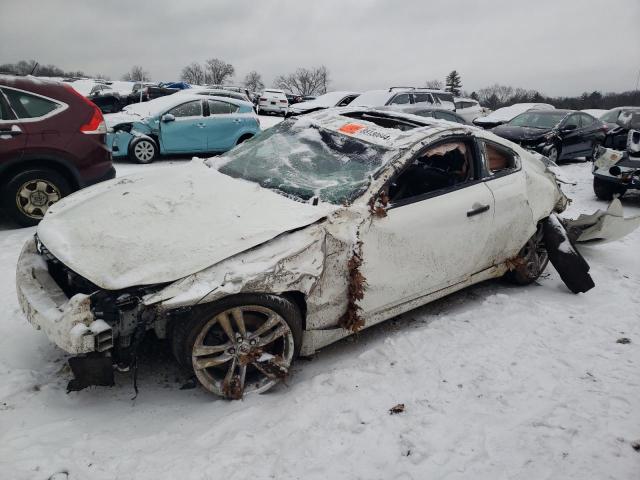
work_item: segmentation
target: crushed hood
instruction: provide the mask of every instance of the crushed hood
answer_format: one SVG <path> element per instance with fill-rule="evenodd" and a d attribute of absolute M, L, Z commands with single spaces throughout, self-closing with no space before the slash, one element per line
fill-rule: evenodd
<path fill-rule="evenodd" d="M 187 165 L 163 168 L 102 183 L 74 194 L 53 205 L 38 227 L 38 237 L 50 252 L 69 268 L 104 289 L 115 290 L 133 286 L 171 282 L 201 270 L 271 239 L 282 233 L 314 223 L 338 208 L 328 204 L 313 205 L 296 202 L 253 183 L 229 177 L 203 164 L 202 160 L 194 160 Z"/>

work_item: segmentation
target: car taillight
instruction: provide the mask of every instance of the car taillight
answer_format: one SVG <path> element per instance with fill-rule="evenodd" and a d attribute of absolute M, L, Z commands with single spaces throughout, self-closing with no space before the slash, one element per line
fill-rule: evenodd
<path fill-rule="evenodd" d="M 102 113 L 96 105 L 68 84 L 63 86 L 83 101 L 92 108 L 92 114 L 91 119 L 80 127 L 80 132 L 87 134 L 106 134 L 107 132 L 106 124 Z"/>
<path fill-rule="evenodd" d="M 87 134 L 103 134 L 107 133 L 106 122 L 105 124 L 104 118 L 100 110 L 94 104 L 93 106 L 94 110 L 91 119 L 85 124 L 80 127 L 80 132 Z"/>
<path fill-rule="evenodd" d="M 287 100 L 280 100 L 280 103 L 287 103 Z"/>

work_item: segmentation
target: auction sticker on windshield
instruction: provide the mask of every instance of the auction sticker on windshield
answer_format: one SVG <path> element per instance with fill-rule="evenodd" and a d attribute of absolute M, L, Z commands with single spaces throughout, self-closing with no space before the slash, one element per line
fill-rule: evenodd
<path fill-rule="evenodd" d="M 339 132 L 350 134 L 354 134 L 363 129 L 366 128 L 365 126 L 360 124 L 354 123 L 348 123 L 339 128 Z"/>

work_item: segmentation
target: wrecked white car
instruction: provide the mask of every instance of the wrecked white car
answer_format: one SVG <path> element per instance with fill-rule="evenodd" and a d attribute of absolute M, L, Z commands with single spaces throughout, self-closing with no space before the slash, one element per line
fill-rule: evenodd
<path fill-rule="evenodd" d="M 521 285 L 535 281 L 551 259 L 573 292 L 593 287 L 586 263 L 575 251 L 557 213 L 563 210 L 567 200 L 542 160 L 514 144 L 474 127 L 386 111 L 350 108 L 319 112 L 285 121 L 220 157 L 117 179 L 77 193 L 52 206 L 32 239 L 24 246 L 16 272 L 19 301 L 29 321 L 65 351 L 75 355 L 69 362 L 76 377 L 70 388 L 113 383 L 112 365 L 134 365 L 139 342 L 146 333 L 170 339 L 177 361 L 192 370 L 204 389 L 226 398 L 240 398 L 246 393 L 266 391 L 286 375 L 296 355 L 312 355 L 316 350 L 350 334 L 478 282 L 505 275 Z M 604 239 L 596 224 L 605 213 L 582 222 L 593 232 L 592 239 Z"/>

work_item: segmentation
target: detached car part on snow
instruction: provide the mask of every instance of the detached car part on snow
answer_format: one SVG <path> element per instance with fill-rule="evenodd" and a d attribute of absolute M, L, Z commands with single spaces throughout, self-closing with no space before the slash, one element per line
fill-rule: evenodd
<path fill-rule="evenodd" d="M 74 373 L 84 372 L 71 389 L 95 382 L 109 384 L 109 378 L 93 378 L 78 366 L 103 365 L 94 357 L 108 357 L 113 364 L 134 365 L 138 344 L 147 332 L 170 339 L 176 357 L 208 391 L 232 399 L 267 390 L 287 375 L 294 357 L 312 354 L 318 349 L 355 332 L 481 281 L 509 274 L 518 284 L 535 282 L 549 259 L 581 276 L 577 290 L 587 290 L 588 265 L 572 251 L 564 226 L 553 220 L 553 232 L 547 233 L 544 224 L 565 208 L 567 200 L 541 158 L 484 130 L 395 112 L 350 108 L 318 112 L 285 121 L 224 155 L 204 161 L 198 159 L 178 168 L 160 169 L 115 180 L 78 193 L 52 206 L 33 239 L 24 246 L 17 268 L 17 290 L 20 304 L 30 322 L 64 350 L 88 361 L 74 360 Z M 596 218 L 575 227 L 564 221 L 569 233 L 597 225 Z M 95 223 L 95 211 L 109 212 L 109 219 Z M 548 253 L 543 238 L 556 235 Z"/>

